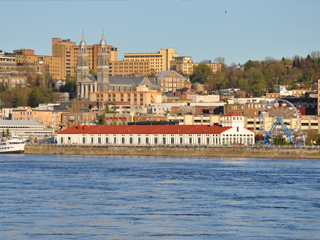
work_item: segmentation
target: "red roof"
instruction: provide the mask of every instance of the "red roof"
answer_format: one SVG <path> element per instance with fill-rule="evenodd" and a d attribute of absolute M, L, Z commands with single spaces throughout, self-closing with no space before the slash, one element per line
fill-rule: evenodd
<path fill-rule="evenodd" d="M 102 126 L 97 126 L 81 125 L 75 125 L 77 126 L 72 126 L 57 133 L 60 134 L 85 134 L 90 131 L 96 128 L 98 128 Z"/>
<path fill-rule="evenodd" d="M 243 117 L 245 116 L 240 114 L 234 113 L 229 113 L 221 116 L 224 117 Z"/>
<path fill-rule="evenodd" d="M 100 125 L 98 126 L 72 126 L 57 133 L 60 134 L 219 134 L 233 127 L 222 127 L 218 125 L 209 126 L 207 125 Z"/>

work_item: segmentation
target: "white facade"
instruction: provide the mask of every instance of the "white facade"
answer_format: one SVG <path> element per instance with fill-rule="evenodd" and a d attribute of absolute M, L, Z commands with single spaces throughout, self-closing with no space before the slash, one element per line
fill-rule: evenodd
<path fill-rule="evenodd" d="M 222 127 L 216 125 L 208 126 L 202 125 L 198 126 L 194 125 L 183 126 L 177 125 L 169 125 L 147 126 L 140 125 L 124 126 L 98 126 L 94 127 L 82 126 L 73 126 L 58 133 L 57 138 L 57 144 L 104 145 L 120 146 L 141 145 L 156 146 L 160 145 L 199 146 L 239 145 L 250 145 L 254 144 L 255 133 L 243 127 L 243 123 L 244 117 L 240 115 L 229 114 L 222 116 Z"/>
<path fill-rule="evenodd" d="M 155 104 L 150 104 L 150 105 L 152 109 L 152 114 L 161 115 L 168 114 L 166 113 L 171 113 L 172 109 L 172 107 L 185 106 L 187 106 L 187 103 L 159 103 Z"/>
<path fill-rule="evenodd" d="M 187 95 L 186 98 L 188 99 L 192 99 L 192 102 L 195 103 L 208 103 L 219 102 L 220 100 L 220 95 Z"/>

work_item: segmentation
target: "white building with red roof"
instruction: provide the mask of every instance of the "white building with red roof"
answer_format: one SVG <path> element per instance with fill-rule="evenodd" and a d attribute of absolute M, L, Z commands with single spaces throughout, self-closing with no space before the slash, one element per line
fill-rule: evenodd
<path fill-rule="evenodd" d="M 72 126 L 57 133 L 57 143 L 61 144 L 106 145 L 118 146 L 137 145 L 146 145 L 150 146 L 167 145 L 172 145 L 191 146 L 198 145 L 202 146 L 223 145 L 249 145 L 254 144 L 255 133 L 254 132 L 243 127 L 244 116 L 233 113 L 221 116 L 221 125 L 141 125 L 109 125 L 87 126 Z"/>

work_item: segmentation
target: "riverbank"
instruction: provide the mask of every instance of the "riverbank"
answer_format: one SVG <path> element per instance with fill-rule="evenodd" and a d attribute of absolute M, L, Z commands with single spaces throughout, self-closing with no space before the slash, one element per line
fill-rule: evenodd
<path fill-rule="evenodd" d="M 295 148 L 287 146 L 272 147 L 229 147 L 176 147 L 172 146 L 168 147 L 135 146 L 115 146 L 117 147 L 109 146 L 65 145 L 43 144 L 36 145 L 26 145 L 24 154 L 39 154 L 62 155 L 111 155 L 134 156 L 160 156 L 183 157 L 207 157 L 248 158 L 280 158 L 303 159 L 320 159 L 320 148 L 313 148 L 299 147 Z"/>

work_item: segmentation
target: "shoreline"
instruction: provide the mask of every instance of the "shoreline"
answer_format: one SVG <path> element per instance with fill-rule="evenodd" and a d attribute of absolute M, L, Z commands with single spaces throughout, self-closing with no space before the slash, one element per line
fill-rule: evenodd
<path fill-rule="evenodd" d="M 106 155 L 129 156 L 159 156 L 182 157 L 218 157 L 241 158 L 266 158 L 299 159 L 320 159 L 320 148 L 310 148 L 302 146 L 294 148 L 293 147 L 287 148 L 282 146 L 278 148 L 276 147 L 251 147 L 247 146 L 241 147 L 232 146 L 224 147 L 219 146 L 219 147 L 193 146 L 195 147 L 161 146 L 106 146 L 84 145 L 67 145 L 39 144 L 35 145 L 26 145 L 25 148 L 24 154 L 35 154 L 64 155 Z"/>

